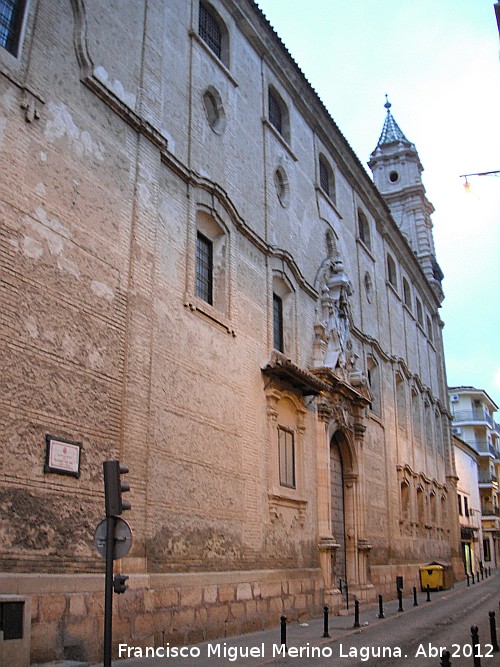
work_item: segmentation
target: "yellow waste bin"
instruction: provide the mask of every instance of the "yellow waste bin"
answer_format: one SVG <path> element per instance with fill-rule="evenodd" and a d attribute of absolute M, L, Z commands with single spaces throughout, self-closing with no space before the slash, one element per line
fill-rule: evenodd
<path fill-rule="evenodd" d="M 427 585 L 432 590 L 442 590 L 444 587 L 444 568 L 442 565 L 433 563 L 420 567 L 420 578 L 422 591 L 427 590 Z"/>

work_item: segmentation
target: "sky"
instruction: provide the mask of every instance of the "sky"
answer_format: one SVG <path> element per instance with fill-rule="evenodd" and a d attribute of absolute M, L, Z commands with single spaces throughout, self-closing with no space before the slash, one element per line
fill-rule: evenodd
<path fill-rule="evenodd" d="M 386 114 L 384 106 L 386 92 L 392 105 L 391 112 L 406 137 L 415 144 L 424 168 L 422 176 L 427 196 L 436 209 L 432 216 L 437 259 L 445 275 L 443 283 L 445 298 L 440 314 L 445 323 L 443 333 L 449 386 L 470 385 L 485 390 L 500 409 L 500 175 L 469 176 L 470 192 L 465 191 L 463 174 L 500 170 L 500 39 L 495 17 L 493 0 L 288 0 L 256 0 L 258 4 L 321 99 L 362 164 L 366 164 L 378 141 Z M 500 411 L 494 416 L 500 422 Z"/>

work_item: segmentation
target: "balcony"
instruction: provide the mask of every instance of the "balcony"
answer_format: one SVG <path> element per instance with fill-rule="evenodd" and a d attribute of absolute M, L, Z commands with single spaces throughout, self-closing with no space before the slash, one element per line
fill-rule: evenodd
<path fill-rule="evenodd" d="M 481 513 L 483 517 L 486 516 L 500 516 L 500 508 L 496 507 L 488 507 L 482 506 L 481 509 Z"/>
<path fill-rule="evenodd" d="M 491 454 L 493 457 L 498 458 L 500 457 L 500 454 L 496 448 L 489 442 L 485 440 L 479 440 L 475 440 L 467 443 L 472 447 L 480 454 Z"/>
<path fill-rule="evenodd" d="M 493 428 L 493 421 L 490 415 L 480 408 L 476 410 L 457 410 L 453 415 L 453 424 L 460 423 L 471 423 L 484 422 L 488 423 Z"/>
<path fill-rule="evenodd" d="M 488 471 L 483 471 L 479 470 L 479 484 L 484 484 L 493 486 L 498 488 L 498 480 L 496 476 L 492 473 Z"/>

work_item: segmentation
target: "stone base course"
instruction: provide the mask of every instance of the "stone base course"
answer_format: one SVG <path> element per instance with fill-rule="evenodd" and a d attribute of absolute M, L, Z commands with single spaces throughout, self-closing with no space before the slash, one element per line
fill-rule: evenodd
<path fill-rule="evenodd" d="M 279 623 L 280 616 L 285 613 L 290 621 L 320 614 L 324 598 L 321 573 L 319 569 L 296 570 L 146 575 L 130 575 L 127 593 L 114 597 L 113 622 L 113 650 L 116 657 L 119 642 L 144 647 L 190 643 L 262 629 Z M 97 662 L 102 659 L 104 591 L 104 575 L 27 575 L 0 575 L 0 590 L 30 597 L 32 605 L 31 663 L 40 663 L 52 660 L 75 660 Z"/>

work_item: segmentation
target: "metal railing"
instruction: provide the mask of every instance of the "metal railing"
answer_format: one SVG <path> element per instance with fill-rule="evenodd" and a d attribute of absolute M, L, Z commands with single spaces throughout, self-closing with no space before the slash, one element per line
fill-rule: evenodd
<path fill-rule="evenodd" d="M 479 480 L 478 478 L 479 483 L 487 484 L 492 483 L 497 483 L 498 481 L 497 477 L 493 474 L 490 472 L 479 471 Z"/>
<path fill-rule="evenodd" d="M 491 507 L 482 506 L 481 508 L 481 512 L 483 516 L 500 516 L 500 508 L 491 506 Z"/>
<path fill-rule="evenodd" d="M 491 417 L 488 413 L 480 409 L 475 410 L 458 410 L 453 413 L 453 423 L 458 422 L 487 422 L 491 426 L 493 426 L 493 421 Z"/>

